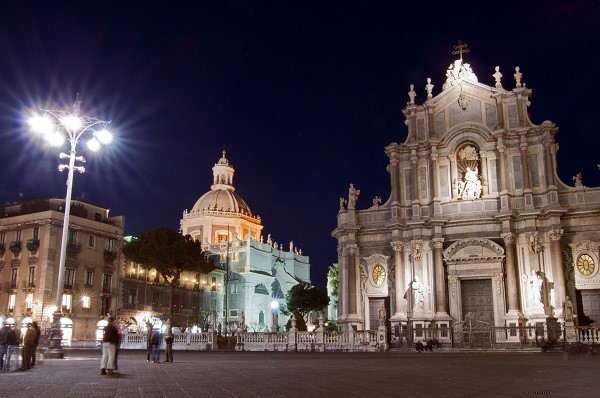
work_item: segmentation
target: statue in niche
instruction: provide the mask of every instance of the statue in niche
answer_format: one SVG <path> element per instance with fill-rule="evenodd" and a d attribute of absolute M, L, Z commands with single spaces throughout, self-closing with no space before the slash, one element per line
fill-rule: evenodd
<path fill-rule="evenodd" d="M 416 275 L 411 283 L 411 288 L 413 303 L 413 310 L 424 309 L 424 289 L 423 284 Z"/>
<path fill-rule="evenodd" d="M 361 264 L 359 265 L 360 277 L 360 288 L 361 304 L 364 309 L 364 299 L 366 292 L 366 285 L 368 278 L 368 273 L 365 264 Z"/>
<path fill-rule="evenodd" d="M 387 313 L 383 303 L 379 309 L 379 326 L 381 327 L 385 326 L 386 319 L 387 317 Z"/>
<path fill-rule="evenodd" d="M 477 168 L 472 169 L 468 166 L 465 173 L 463 179 L 457 179 L 455 183 L 459 199 L 475 200 L 481 196 L 482 189 L 482 185 L 477 173 Z"/>
<path fill-rule="evenodd" d="M 542 307 L 543 309 L 542 294 L 543 280 L 538 271 L 532 270 L 529 278 L 530 296 L 533 307 L 539 308 Z"/>
<path fill-rule="evenodd" d="M 530 233 L 528 237 L 529 239 L 529 249 L 530 253 L 535 254 L 537 254 L 540 248 L 540 246 L 538 242 L 538 233 L 537 231 L 533 233 Z"/>
<path fill-rule="evenodd" d="M 563 303 L 563 318 L 565 322 L 573 322 L 574 317 L 573 308 L 573 304 L 570 299 L 568 295 L 567 297 L 566 295 L 565 300 Z"/>

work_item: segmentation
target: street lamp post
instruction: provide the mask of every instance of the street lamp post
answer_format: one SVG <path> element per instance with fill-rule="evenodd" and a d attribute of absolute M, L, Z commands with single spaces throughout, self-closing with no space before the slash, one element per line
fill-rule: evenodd
<path fill-rule="evenodd" d="M 63 292 L 70 209 L 74 171 L 85 172 L 85 167 L 75 165 L 76 161 L 84 163 L 85 159 L 81 156 L 76 157 L 76 147 L 79 140 L 84 134 L 89 132 L 93 136 L 88 142 L 88 148 L 96 152 L 102 144 L 108 144 L 112 139 L 111 133 L 104 128 L 110 123 L 93 117 L 80 115 L 80 102 L 77 95 L 71 111 L 39 109 L 42 114 L 36 114 L 30 117 L 28 122 L 33 132 L 40 134 L 53 146 L 61 146 L 67 138 L 70 143 L 70 154 L 60 153 L 60 159 L 69 159 L 69 165 L 62 164 L 58 166 L 59 171 L 68 170 L 67 187 L 65 202 L 64 215 L 55 304 L 56 308 L 51 326 L 50 339 L 47 350 L 44 354 L 44 358 L 65 358 L 61 343 L 62 339 L 62 332 L 61 325 Z"/>

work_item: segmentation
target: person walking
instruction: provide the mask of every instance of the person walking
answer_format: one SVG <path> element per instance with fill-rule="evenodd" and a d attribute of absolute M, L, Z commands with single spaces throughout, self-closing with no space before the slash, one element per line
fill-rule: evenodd
<path fill-rule="evenodd" d="M 105 326 L 103 335 L 102 344 L 101 374 L 102 375 L 113 374 L 114 370 L 115 362 L 116 347 L 119 342 L 119 333 L 117 328 L 114 324 L 115 318 L 109 315 L 107 325 Z"/>
<path fill-rule="evenodd" d="M 173 347 L 174 335 L 170 331 L 165 337 L 165 343 L 166 347 L 165 350 L 165 358 L 166 356 L 165 362 L 173 362 Z"/>
<path fill-rule="evenodd" d="M 22 362 L 21 367 L 17 370 L 24 371 L 31 369 L 31 357 L 34 355 L 32 351 L 33 351 L 37 334 L 34 328 L 29 324 L 26 332 L 23 339 Z"/>
<path fill-rule="evenodd" d="M 0 327 L 0 371 L 4 371 L 4 357 L 6 353 L 6 345 L 7 333 L 7 329 L 6 327 L 2 327 L 1 329 Z"/>
<path fill-rule="evenodd" d="M 4 365 L 6 371 L 10 371 L 10 362 L 15 345 L 19 346 L 18 345 L 18 338 L 16 333 L 13 328 L 11 324 L 6 324 L 5 327 L 7 329 L 6 342 L 6 361 Z"/>
<path fill-rule="evenodd" d="M 31 353 L 31 357 L 30 364 L 31 367 L 34 367 L 36 362 L 36 357 L 37 349 L 39 344 L 41 332 L 37 322 L 33 321 L 31 324 L 32 329 L 35 331 L 35 339 L 33 349 Z"/>
<path fill-rule="evenodd" d="M 156 330 L 152 332 L 151 342 L 152 360 L 153 363 L 157 363 L 160 362 L 160 345 L 162 340 L 162 336 L 160 332 L 160 330 Z"/>

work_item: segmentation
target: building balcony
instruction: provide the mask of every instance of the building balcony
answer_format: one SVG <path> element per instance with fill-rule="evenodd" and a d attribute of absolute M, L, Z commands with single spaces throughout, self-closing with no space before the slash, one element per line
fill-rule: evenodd
<path fill-rule="evenodd" d="M 27 242 L 26 246 L 29 251 L 33 252 L 38 250 L 40 245 L 40 240 L 38 239 L 29 239 Z"/>
<path fill-rule="evenodd" d="M 77 243 L 68 242 L 67 245 L 67 251 L 73 253 L 79 253 L 81 250 L 81 244 Z"/>
<path fill-rule="evenodd" d="M 116 258 L 117 257 L 117 253 L 114 251 L 105 249 L 104 252 L 104 257 L 105 261 L 109 262 L 113 262 Z"/>
<path fill-rule="evenodd" d="M 0 243 L 0 256 L 4 254 L 6 249 L 5 250 L 5 245 L 4 243 Z"/>
<path fill-rule="evenodd" d="M 20 253 L 22 249 L 21 246 L 21 242 L 19 241 L 13 241 L 15 242 L 11 242 L 9 246 L 9 250 L 15 254 Z"/>

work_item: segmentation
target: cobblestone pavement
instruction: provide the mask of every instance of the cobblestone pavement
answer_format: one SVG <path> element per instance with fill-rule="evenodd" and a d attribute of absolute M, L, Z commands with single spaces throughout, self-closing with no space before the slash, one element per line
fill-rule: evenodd
<path fill-rule="evenodd" d="M 35 367 L 28 371 L 0 372 L 0 397 L 5 398 L 132 397 L 148 398 L 161 397 L 360 397 L 505 397 L 540 395 L 564 397 L 600 397 L 599 385 L 600 356 L 561 353 L 484 352 L 362 353 L 210 352 L 175 352 L 175 363 L 148 363 L 143 351 L 122 350 L 119 359 L 120 374 L 100 376 L 100 351 L 92 349 L 67 349 L 65 359 L 41 359 Z"/>

